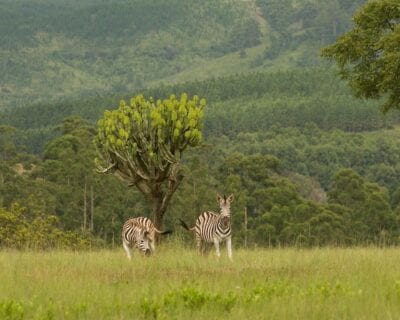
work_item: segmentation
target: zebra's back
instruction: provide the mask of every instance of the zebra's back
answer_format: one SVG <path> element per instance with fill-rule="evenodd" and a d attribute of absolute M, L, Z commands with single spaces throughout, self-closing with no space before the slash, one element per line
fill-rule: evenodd
<path fill-rule="evenodd" d="M 135 218 L 130 218 L 124 223 L 123 230 L 131 228 L 139 228 L 149 233 L 149 237 L 150 241 L 154 241 L 155 235 L 155 227 L 153 223 L 149 218 L 145 217 L 133 217 Z"/>
<path fill-rule="evenodd" d="M 133 218 L 129 218 L 125 223 L 125 224 L 132 225 L 136 225 L 144 229 L 149 232 L 151 232 L 155 229 L 154 225 L 150 219 L 146 217 L 135 217 Z"/>
<path fill-rule="evenodd" d="M 221 241 L 231 236 L 230 216 L 226 216 L 209 211 L 204 212 L 197 218 L 195 226 L 195 231 L 196 237 L 204 241 L 209 242 L 213 242 L 215 238 Z"/>
<path fill-rule="evenodd" d="M 132 219 L 128 219 L 124 224 L 122 230 L 122 236 L 124 240 L 128 243 L 134 243 L 136 240 L 137 235 L 143 231 L 144 230 L 137 222 Z"/>

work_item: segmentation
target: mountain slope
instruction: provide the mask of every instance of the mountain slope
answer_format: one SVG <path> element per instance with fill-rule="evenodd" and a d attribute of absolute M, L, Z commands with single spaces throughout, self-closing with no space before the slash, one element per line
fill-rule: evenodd
<path fill-rule="evenodd" d="M 105 2 L 90 0 L 77 1 L 45 0 L 5 0 L 0 3 L 0 86 L 0 109 L 56 100 L 134 91 L 163 82 L 178 82 L 259 70 L 283 69 L 314 65 L 320 63 L 316 57 L 320 46 L 333 40 L 336 35 L 348 27 L 351 14 L 362 1 L 338 0 L 334 4 L 308 0 L 295 1 L 287 0 L 218 1 L 140 0 L 112 0 Z"/>
<path fill-rule="evenodd" d="M 215 3 L 214 1 L 187 1 L 183 2 L 175 0 L 161 1 L 127 1 L 113 0 L 106 3 L 90 0 L 69 2 L 44 0 L 20 1 L 8 1 L 0 3 L 0 29 L 3 36 L 0 42 L 0 90 L 1 106 L 25 104 L 40 100 L 47 101 L 57 97 L 83 96 L 96 93 L 125 91 L 144 86 L 147 81 L 161 78 L 179 71 L 201 59 L 219 56 L 238 49 L 243 45 L 251 46 L 259 43 L 259 33 L 256 24 L 247 12 L 247 5 L 240 2 Z M 254 39 L 243 44 L 237 41 L 235 33 L 242 28 L 250 28 Z"/>

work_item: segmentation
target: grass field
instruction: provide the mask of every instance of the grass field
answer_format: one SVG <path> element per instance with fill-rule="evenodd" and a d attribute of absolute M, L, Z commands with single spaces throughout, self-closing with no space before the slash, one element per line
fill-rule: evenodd
<path fill-rule="evenodd" d="M 189 319 L 332 319 L 400 319 L 400 250 L 396 248 L 363 248 L 343 249 L 335 248 L 313 249 L 272 249 L 234 250 L 234 262 L 230 262 L 224 255 L 219 261 L 211 254 L 208 258 L 198 257 L 194 250 L 174 247 L 160 247 L 156 256 L 146 258 L 136 255 L 130 263 L 121 249 L 86 252 L 55 251 L 51 252 L 28 252 L 0 251 L 0 319 Z"/>

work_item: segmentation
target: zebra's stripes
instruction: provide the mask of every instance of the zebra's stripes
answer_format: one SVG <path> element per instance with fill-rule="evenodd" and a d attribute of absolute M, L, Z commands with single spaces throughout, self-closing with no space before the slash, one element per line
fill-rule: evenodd
<path fill-rule="evenodd" d="M 230 205 L 233 200 L 233 194 L 226 198 L 225 194 L 222 198 L 218 193 L 217 198 L 220 208 L 220 213 L 218 214 L 208 211 L 204 212 L 198 217 L 194 226 L 189 228 L 183 220 L 179 219 L 182 226 L 187 230 L 194 232 L 198 249 L 201 254 L 203 251 L 203 242 L 210 242 L 214 243 L 217 256 L 220 257 L 219 243 L 226 240 L 227 249 L 229 258 L 232 259 L 231 236 L 232 232 L 231 228 Z"/>
<path fill-rule="evenodd" d="M 153 223 L 149 218 L 145 217 L 137 217 L 128 219 L 124 224 L 122 230 L 122 234 L 123 246 L 127 254 L 129 260 L 131 259 L 130 248 L 134 246 L 146 255 L 150 255 L 151 253 L 155 252 L 155 246 L 156 234 L 162 234 L 160 235 L 171 233 L 169 230 L 165 231 L 161 231 L 156 228 Z"/>

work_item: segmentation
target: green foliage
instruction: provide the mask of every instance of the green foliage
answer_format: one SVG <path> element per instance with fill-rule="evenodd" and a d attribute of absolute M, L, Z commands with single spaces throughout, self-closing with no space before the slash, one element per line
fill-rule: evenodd
<path fill-rule="evenodd" d="M 335 60 L 339 66 L 341 76 L 348 81 L 356 95 L 371 98 L 378 98 L 383 97 L 385 101 L 382 106 L 383 111 L 400 108 L 399 89 L 398 80 L 399 76 L 400 46 L 400 28 L 399 24 L 400 14 L 400 3 L 396 0 L 381 0 L 379 1 L 371 1 L 364 5 L 356 14 L 353 18 L 355 25 L 352 29 L 342 36 L 332 45 L 326 48 L 322 51 L 322 55 Z"/>
<path fill-rule="evenodd" d="M 273 155 L 280 160 L 282 169 L 308 176 L 315 177 L 326 191 L 330 188 L 334 173 L 341 168 L 353 168 L 361 175 L 388 188 L 392 193 L 397 187 L 396 180 L 400 178 L 400 173 L 397 163 L 399 159 L 399 131 L 397 127 L 391 130 L 381 130 L 359 133 L 346 132 L 339 130 L 326 131 L 308 123 L 304 128 L 285 128 L 278 126 L 273 126 L 268 130 L 246 134 L 240 133 L 228 140 L 212 138 L 214 144 L 223 144 L 229 146 L 229 152 L 240 151 L 246 154 L 259 153 Z"/>
<path fill-rule="evenodd" d="M 112 0 L 106 3 L 93 0 L 86 0 L 74 3 L 66 3 L 62 1 L 36 0 L 20 0 L 12 2 L 7 1 L 0 4 L 0 26 L 3 36 L 0 40 L 0 59 L 5 62 L 0 65 L 0 95 L 1 99 L 0 110 L 6 106 L 13 109 L 17 106 L 34 103 L 43 103 L 64 98 L 84 98 L 101 94 L 127 92 L 143 88 L 151 81 L 157 80 L 176 73 L 200 61 L 210 61 L 227 53 L 258 44 L 261 40 L 258 25 L 253 18 L 248 4 L 244 3 L 205 1 L 151 0 Z"/>
<path fill-rule="evenodd" d="M 100 167 L 105 168 L 111 165 L 116 166 L 119 171 L 129 177 L 128 182 L 134 185 L 137 180 L 163 179 L 162 175 L 167 176 L 170 165 L 178 163 L 182 153 L 187 146 L 196 146 L 201 140 L 202 136 L 201 131 L 202 127 L 203 109 L 206 105 L 206 101 L 195 96 L 190 100 L 186 94 L 182 94 L 179 99 L 173 95 L 168 99 L 154 101 L 146 100 L 141 94 L 131 99 L 128 105 L 122 100 L 118 109 L 111 112 L 105 110 L 104 117 L 98 121 L 98 133 L 96 139 L 99 157 L 96 161 Z M 124 165 L 132 169 L 132 174 L 123 169 Z M 120 162 L 124 164 L 118 166 Z"/>
<path fill-rule="evenodd" d="M 11 300 L 4 302 L 0 303 L 0 312 L 1 318 L 9 320 L 19 320 L 24 318 L 24 306 L 19 303 L 13 300 Z"/>
<path fill-rule="evenodd" d="M 146 297 L 142 301 L 139 306 L 143 314 L 145 319 L 155 319 L 167 317 L 177 311 L 177 309 L 182 310 L 190 310 L 193 312 L 199 311 L 203 309 L 217 309 L 219 313 L 221 311 L 230 312 L 237 302 L 238 297 L 234 292 L 229 292 L 222 294 L 217 294 L 203 290 L 194 286 L 185 286 L 168 292 L 158 299 L 156 300 Z"/>
<path fill-rule="evenodd" d="M 184 92 L 178 99 L 174 94 L 167 99 L 154 101 L 151 97 L 148 101 L 141 95 L 131 98 L 128 106 L 122 99 L 118 109 L 113 111 L 105 111 L 103 118 L 98 121 L 98 131 L 95 142 L 98 156 L 95 160 L 99 172 L 104 173 L 111 171 L 117 174 L 131 186 L 135 186 L 144 196 L 151 200 L 155 217 L 154 224 L 161 229 L 163 218 L 173 194 L 177 189 L 184 177 L 181 162 L 182 153 L 189 146 L 193 147 L 199 144 L 202 138 L 202 126 L 203 110 L 206 105 L 206 99 L 200 99 L 196 94 L 191 100 Z"/>
<path fill-rule="evenodd" d="M 351 133 L 340 131 L 324 131 L 309 123 L 303 128 L 285 128 L 276 126 L 261 132 L 241 132 L 231 138 L 224 136 L 217 137 L 210 134 L 200 146 L 188 150 L 182 163 L 186 176 L 167 210 L 166 226 L 172 229 L 175 219 L 180 218 L 193 222 L 200 212 L 207 210 L 218 210 L 214 192 L 235 193 L 235 200 L 232 210 L 236 244 L 272 246 L 286 244 L 303 246 L 333 244 L 374 243 L 397 243 L 398 188 L 396 182 L 400 177 L 398 162 L 398 129 L 378 131 L 368 133 Z M 56 216 L 60 229 L 86 234 L 87 230 L 110 245 L 118 242 L 121 225 L 128 216 L 146 215 L 155 218 L 151 214 L 153 209 L 137 191 L 129 189 L 114 176 L 100 176 L 95 174 L 93 159 L 96 151 L 92 142 L 94 129 L 85 121 L 75 117 L 66 119 L 59 127 L 61 135 L 48 143 L 43 154 L 42 160 L 27 157 L 26 163 L 2 162 L 0 169 L 0 200 L 4 208 L 10 208 L 13 202 L 21 203 L 30 217 L 44 216 Z M 166 116 L 149 118 L 151 111 L 147 109 L 149 134 L 158 135 L 158 126 L 152 127 L 152 120 L 174 118 L 179 127 L 179 112 L 174 116 L 172 111 Z M 121 127 L 113 131 L 116 136 L 125 125 L 122 118 Z M 349 167 L 355 170 L 347 172 L 338 170 Z M 190 122 L 187 118 L 182 126 L 190 127 Z M 248 217 L 247 230 L 245 226 L 245 209 Z M 45 227 L 47 220 L 37 220 Z M 191 236 L 184 234 L 187 240 L 192 241 Z M 378 186 L 367 181 L 379 182 Z M 93 227 L 90 221 L 93 214 Z"/>
<path fill-rule="evenodd" d="M 25 0 L 0 4 L 0 22 L 8 33 L 0 42 L 0 54 L 5 56 L 0 72 L 5 78 L 0 88 L 4 104 L 19 100 L 0 116 L 0 202 L 6 222 L 15 202 L 25 208 L 22 217 L 41 232 L 30 236 L 37 247 L 44 246 L 43 234 L 62 232 L 64 237 L 86 237 L 90 234 L 112 245 L 119 241 L 121 224 L 129 216 L 148 215 L 164 206 L 167 227 L 172 227 L 177 217 L 192 221 L 204 210 L 216 210 L 215 191 L 235 193 L 233 209 L 234 240 L 237 245 L 262 246 L 294 245 L 301 246 L 398 242 L 397 224 L 400 216 L 397 182 L 400 178 L 398 132 L 399 117 L 395 114 L 385 117 L 377 110 L 377 103 L 356 100 L 332 74 L 332 68 L 303 68 L 316 63 L 314 50 L 321 44 L 329 43 L 349 27 L 351 14 L 362 1 L 339 0 L 318 2 L 261 0 L 255 3 L 241 2 L 190 1 L 186 3 L 134 0 L 101 4 L 88 0 L 79 3 L 48 6 L 46 0 L 37 0 L 34 5 L 26 6 Z M 96 151 L 102 168 L 119 173 L 126 181 L 154 199 L 167 195 L 168 208 L 159 201 L 152 208 L 136 190 L 129 189 L 114 176 L 97 176 L 93 161 Z M 205 79 L 196 71 L 212 60 L 215 64 L 215 71 L 201 70 L 206 76 L 253 70 L 257 72 Z M 47 99 L 51 93 L 73 95 L 76 99 L 54 103 Z M 394 26 L 395 31 L 385 33 L 382 48 L 394 49 L 389 44 L 399 28 Z M 157 301 L 149 300 L 149 317 L 163 309 Z M 203 105 L 194 95 L 206 96 L 209 106 L 202 125 Z M 20 244 L 17 232 L 5 246 L 35 246 Z M 208 301 L 208 295 L 196 291 L 189 294 Z M 122 97 L 118 110 L 103 112 L 109 105 L 117 105 Z M 155 85 L 130 98 L 150 82 Z M 34 93 L 18 90 L 19 86 L 31 87 Z M 240 68 L 225 68 L 240 59 Z M 185 158 L 181 160 L 181 153 L 188 145 L 197 148 L 185 150 Z M 46 103 L 30 104 L 47 96 Z M 385 1 L 371 5 L 377 11 Z M 97 130 L 91 125 L 101 116 Z M 165 85 L 180 79 L 191 81 Z M 272 68 L 285 71 L 258 72 Z M 90 98 L 95 90 L 101 96 Z M 42 68 L 42 61 L 53 69 Z M 11 46 L 19 49 L 10 55 Z M 60 240 L 55 236 L 49 246 Z"/>
<path fill-rule="evenodd" d="M 260 70 L 283 70 L 289 67 L 302 67 L 322 64 L 317 56 L 318 48 L 335 40 L 337 36 L 349 29 L 353 12 L 365 0 L 300 1 L 261 0 L 253 1 L 226 1 L 217 3 L 211 0 L 200 1 L 188 0 L 183 3 L 177 0 L 112 0 L 100 3 L 94 0 L 86 0 L 75 3 L 45 0 L 19 0 L 0 3 L 0 29 L 4 32 L 0 42 L 0 57 L 3 62 L 0 66 L 0 96 L 1 100 L 0 109 L 7 107 L 11 109 L 25 105 L 55 103 L 65 99 L 80 100 L 100 95 L 134 93 L 160 81 L 168 82 L 172 80 L 190 81 L 195 73 L 197 78 L 215 76 Z M 249 55 L 238 64 L 234 58 L 240 55 Z M 257 51 L 256 55 L 248 54 L 249 49 Z"/>
<path fill-rule="evenodd" d="M 362 0 L 352 1 L 351 0 L 311 1 L 273 0 L 257 0 L 256 2 L 262 13 L 271 27 L 270 33 L 270 42 L 265 54 L 265 58 L 270 59 L 274 59 L 286 52 L 289 52 L 302 45 L 306 45 L 311 49 L 334 41 L 338 35 L 346 31 L 350 26 L 350 19 L 352 14 L 356 8 L 366 1 Z M 306 54 L 309 60 L 305 57 L 298 62 L 299 65 L 315 64 L 315 60 L 309 59 L 315 54 L 312 50 L 308 50 Z"/>
<path fill-rule="evenodd" d="M 345 169 L 338 172 L 335 176 L 331 190 L 328 193 L 329 202 L 339 204 L 352 210 L 351 217 L 353 228 L 352 232 L 356 235 L 355 238 L 364 238 L 370 240 L 375 240 L 391 231 L 396 231 L 398 227 L 398 223 L 390 207 L 387 191 L 375 184 L 368 183 L 351 169 Z"/>
<path fill-rule="evenodd" d="M 0 128 L 0 149 L 2 150 L 1 154 L 1 158 L 0 160 L 3 161 L 9 160 L 15 156 L 16 154 L 15 135 L 15 133 L 16 129 L 12 127 L 3 125 L 1 125 Z"/>
<path fill-rule="evenodd" d="M 11 162 L 0 162 L 0 205 L 5 208 L 10 208 L 15 201 L 26 208 L 26 213 L 29 217 L 40 216 L 57 216 L 57 226 L 65 232 L 65 238 L 73 238 L 81 234 L 86 238 L 88 232 L 110 244 L 119 239 L 119 235 L 122 222 L 127 216 L 132 215 L 133 210 L 144 211 L 146 205 L 137 201 L 139 197 L 128 190 L 114 177 L 105 177 L 101 179 L 95 172 L 93 161 L 95 150 L 92 141 L 95 130 L 85 121 L 75 117 L 71 117 L 64 120 L 59 127 L 60 136 L 48 143 L 40 160 L 23 154 L 17 153 Z M 97 241 L 92 241 L 92 245 L 97 245 Z M 68 235 L 68 230 L 75 231 Z M 17 129 L 15 134 L 21 133 Z"/>
<path fill-rule="evenodd" d="M 51 215 L 43 215 L 35 216 L 29 215 L 26 209 L 17 204 L 13 204 L 10 211 L 0 208 L 0 248 L 33 249 L 64 248 L 84 249 L 89 247 L 90 243 L 90 238 L 78 234 L 73 232 L 65 232 L 57 227 L 58 223 L 58 217 Z"/>
<path fill-rule="evenodd" d="M 393 113 L 383 116 L 374 101 L 361 101 L 353 97 L 345 86 L 332 75 L 332 70 L 306 69 L 233 76 L 183 83 L 171 86 L 164 85 L 146 90 L 143 95 L 154 97 L 155 101 L 173 93 L 177 95 L 182 92 L 207 97 L 207 101 L 210 106 L 204 118 L 204 136 L 235 135 L 242 132 L 268 131 L 274 126 L 303 128 L 313 123 L 323 130 L 339 129 L 352 132 L 368 131 L 389 127 L 399 122 L 399 114 Z M 55 125 L 62 122 L 67 116 L 79 115 L 94 124 L 108 106 L 118 104 L 121 96 L 110 96 L 76 101 L 68 101 L 57 104 L 50 103 L 29 107 L 24 107 L 0 113 L 0 122 L 21 129 L 17 133 L 19 144 L 24 145 L 30 152 L 41 153 L 45 144 L 56 136 Z M 124 96 L 126 101 L 130 100 L 129 96 Z"/>

